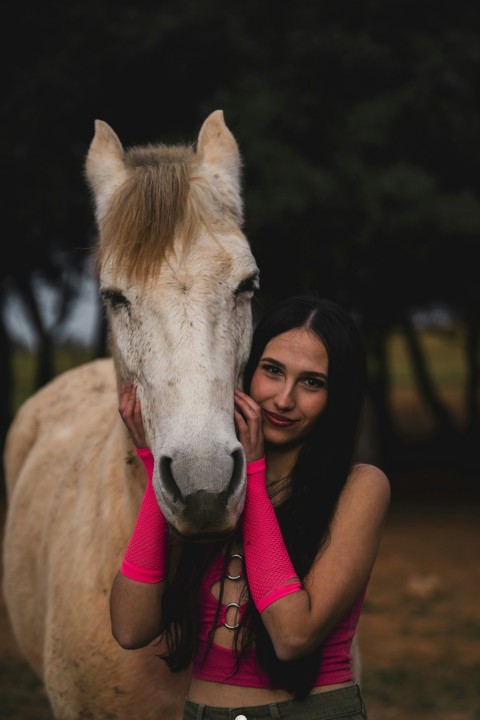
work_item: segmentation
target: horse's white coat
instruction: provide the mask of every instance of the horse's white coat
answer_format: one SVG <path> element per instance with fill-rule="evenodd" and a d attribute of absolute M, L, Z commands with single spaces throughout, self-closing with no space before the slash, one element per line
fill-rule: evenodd
<path fill-rule="evenodd" d="M 187 245 L 177 236 L 158 272 L 140 284 L 108 258 L 100 266 L 100 284 L 109 317 L 113 359 L 97 360 L 60 375 L 22 405 L 9 431 L 5 453 L 8 506 L 4 540 L 4 595 L 13 630 L 23 654 L 43 680 L 57 720 L 179 720 L 189 674 L 173 675 L 157 657 L 154 645 L 137 651 L 123 651 L 111 637 L 108 603 L 111 584 L 132 531 L 145 486 L 145 474 L 118 413 L 118 387 L 125 378 L 133 377 L 141 398 L 148 442 L 155 456 L 154 490 L 168 519 L 181 534 L 225 533 L 235 526 L 244 503 L 244 457 L 233 426 L 233 389 L 239 381 L 251 338 L 251 292 L 258 271 L 247 242 L 240 229 L 241 207 L 239 180 L 240 161 L 236 144 L 219 110 L 208 117 L 200 131 L 196 153 L 199 182 L 216 185 L 216 193 L 237 223 L 224 223 L 221 214 L 208 226 L 200 225 Z M 100 234 L 112 199 L 131 174 L 119 139 L 107 124 L 98 121 L 87 161 L 87 176 L 94 195 Z"/>

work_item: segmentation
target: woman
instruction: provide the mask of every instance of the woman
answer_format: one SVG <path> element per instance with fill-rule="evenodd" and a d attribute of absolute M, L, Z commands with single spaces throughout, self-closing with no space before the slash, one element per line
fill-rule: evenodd
<path fill-rule="evenodd" d="M 112 632 L 122 648 L 142 647 L 160 635 L 167 643 L 166 661 L 173 672 L 192 667 L 192 678 L 184 713 L 184 719 L 291 718 L 366 717 L 363 701 L 353 673 L 350 652 L 390 499 L 389 479 L 375 466 L 353 461 L 366 385 L 365 354 L 358 329 L 349 315 L 334 302 L 307 295 L 284 300 L 257 325 L 244 378 L 245 391 L 235 390 L 235 423 L 247 460 L 247 485 L 245 505 L 237 533 L 226 544 L 169 546 L 168 527 L 156 501 L 151 483 L 153 460 L 145 445 L 140 407 L 131 383 L 121 393 L 120 412 L 142 457 L 150 479 L 137 523 L 111 592 Z"/>

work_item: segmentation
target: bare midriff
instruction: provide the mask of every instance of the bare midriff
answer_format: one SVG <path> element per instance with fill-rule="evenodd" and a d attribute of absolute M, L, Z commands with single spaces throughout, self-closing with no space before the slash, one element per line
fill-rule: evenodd
<path fill-rule="evenodd" d="M 191 701 L 202 704 L 217 707 L 232 707 L 251 706 L 292 700 L 292 696 L 284 690 L 276 690 L 265 688 L 256 688 L 218 683 L 192 678 L 188 696 Z M 331 691 L 352 685 L 355 681 L 351 680 L 347 682 L 314 687 L 310 693 L 312 695 Z"/>

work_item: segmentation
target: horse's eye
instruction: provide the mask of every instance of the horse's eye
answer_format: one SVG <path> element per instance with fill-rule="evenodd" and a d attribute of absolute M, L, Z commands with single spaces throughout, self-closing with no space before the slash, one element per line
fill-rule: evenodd
<path fill-rule="evenodd" d="M 257 290 L 259 286 L 259 278 L 257 272 L 241 281 L 235 291 L 235 295 L 244 294 L 253 294 L 255 290 Z"/>
<path fill-rule="evenodd" d="M 101 294 L 105 302 L 108 302 L 111 306 L 114 311 L 121 307 L 129 307 L 130 303 L 122 292 L 118 290 L 114 289 L 101 290 Z"/>

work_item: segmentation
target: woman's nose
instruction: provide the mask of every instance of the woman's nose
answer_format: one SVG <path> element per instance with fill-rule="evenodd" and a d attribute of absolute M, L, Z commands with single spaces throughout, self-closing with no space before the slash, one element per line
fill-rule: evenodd
<path fill-rule="evenodd" d="M 286 411 L 292 409 L 295 403 L 294 398 L 294 388 L 286 384 L 277 394 L 275 400 L 276 405 L 279 411 Z"/>

